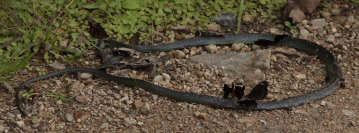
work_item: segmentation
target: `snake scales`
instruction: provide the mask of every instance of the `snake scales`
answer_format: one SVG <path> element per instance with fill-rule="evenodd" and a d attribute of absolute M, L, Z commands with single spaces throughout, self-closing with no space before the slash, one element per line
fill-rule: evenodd
<path fill-rule="evenodd" d="M 25 86 L 31 83 L 60 75 L 60 74 L 76 72 L 90 73 L 102 78 L 122 84 L 140 87 L 149 91 L 175 100 L 193 103 L 197 103 L 222 108 L 246 109 L 255 110 L 270 110 L 290 108 L 291 107 L 296 106 L 326 97 L 338 89 L 344 80 L 343 73 L 337 60 L 333 54 L 325 48 L 315 43 L 305 40 L 282 35 L 264 34 L 256 33 L 254 34 L 236 34 L 228 35 L 206 36 L 196 37 L 164 45 L 144 46 L 123 44 L 112 41 L 103 41 L 107 44 L 117 47 L 127 47 L 142 52 L 151 52 L 168 51 L 176 49 L 181 49 L 189 47 L 211 44 L 219 44 L 242 43 L 251 44 L 255 43 L 261 45 L 276 44 L 291 47 L 317 56 L 325 65 L 326 72 L 327 76 L 325 85 L 309 93 L 276 101 L 261 102 L 257 101 L 257 106 L 248 106 L 244 104 L 240 104 L 237 100 L 231 99 L 226 99 L 212 96 L 193 94 L 194 93 L 181 92 L 162 87 L 143 80 L 137 79 L 114 76 L 98 70 L 86 68 L 70 68 L 57 71 L 49 74 L 34 78 L 22 83 L 17 87 L 16 102 L 18 108 L 22 115 L 26 115 L 21 106 L 20 97 L 19 93 Z"/>

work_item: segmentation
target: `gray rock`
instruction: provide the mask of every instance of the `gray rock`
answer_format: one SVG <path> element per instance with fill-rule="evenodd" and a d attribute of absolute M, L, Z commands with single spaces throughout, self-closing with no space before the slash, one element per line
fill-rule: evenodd
<path fill-rule="evenodd" d="M 141 113 L 146 115 L 150 113 L 151 111 L 150 105 L 148 103 L 145 103 L 141 106 L 140 111 Z"/>
<path fill-rule="evenodd" d="M 338 31 L 337 28 L 333 27 L 332 26 L 331 30 L 334 34 L 335 33 Z"/>
<path fill-rule="evenodd" d="M 69 90 L 74 92 L 76 94 L 80 93 L 83 89 L 85 85 L 82 83 L 78 81 L 71 83 L 68 88 L 69 88 Z"/>
<path fill-rule="evenodd" d="M 128 118 L 124 118 L 124 121 L 125 125 L 130 125 L 136 123 L 136 119 L 135 119 L 131 117 L 126 117 Z"/>
<path fill-rule="evenodd" d="M 9 119 L 14 119 L 15 117 L 15 115 L 9 112 L 5 114 L 5 117 Z"/>
<path fill-rule="evenodd" d="M 107 115 L 105 115 L 105 119 L 109 122 L 112 122 L 113 120 L 113 118 L 111 116 Z"/>
<path fill-rule="evenodd" d="M 92 78 L 93 75 L 89 73 L 80 73 L 80 78 L 84 79 L 88 79 Z"/>
<path fill-rule="evenodd" d="M 185 58 L 186 54 L 184 52 L 179 50 L 174 50 L 176 51 L 172 51 L 168 54 L 171 55 L 172 57 L 179 58 L 177 59 Z"/>
<path fill-rule="evenodd" d="M 76 96 L 76 101 L 80 102 L 81 103 L 85 103 L 91 100 L 89 97 L 90 96 L 84 95 L 80 95 Z"/>
<path fill-rule="evenodd" d="M 48 112 L 42 111 L 40 111 L 38 115 L 39 118 L 53 118 L 56 116 L 53 114 Z"/>
<path fill-rule="evenodd" d="M 67 68 L 66 67 L 64 64 L 55 62 L 56 63 L 49 64 L 50 67 L 54 67 L 52 68 L 59 70 Z"/>
<path fill-rule="evenodd" d="M 276 28 L 270 28 L 269 30 L 271 34 L 275 34 L 280 35 L 284 33 L 285 32 L 281 30 Z"/>
<path fill-rule="evenodd" d="M 308 20 L 305 19 L 300 22 L 304 25 L 307 25 L 309 23 Z"/>
<path fill-rule="evenodd" d="M 298 74 L 294 75 L 295 78 L 299 80 L 304 79 L 306 79 L 306 75 L 304 74 Z"/>
<path fill-rule="evenodd" d="M 313 25 L 316 29 L 323 28 L 325 26 L 326 22 L 324 18 L 320 19 L 315 19 L 311 21 L 312 27 Z"/>
<path fill-rule="evenodd" d="M 340 15 L 341 11 L 337 8 L 335 8 L 330 11 L 333 15 Z"/>
<path fill-rule="evenodd" d="M 343 109 L 342 112 L 343 114 L 352 118 L 356 116 L 356 113 L 352 110 Z"/>
<path fill-rule="evenodd" d="M 216 53 L 217 51 L 218 50 L 216 45 L 212 44 L 210 45 L 206 45 L 204 49 L 208 52 L 211 53 Z"/>
<path fill-rule="evenodd" d="M 126 96 L 118 100 L 121 102 L 130 100 L 129 99 L 129 98 L 130 97 Z"/>
<path fill-rule="evenodd" d="M 171 79 L 171 76 L 170 75 L 166 73 L 162 73 L 163 77 L 167 80 L 166 81 Z"/>
<path fill-rule="evenodd" d="M 326 41 L 330 43 L 334 43 L 335 41 L 335 36 L 333 35 L 329 35 L 326 40 Z"/>
<path fill-rule="evenodd" d="M 301 28 L 300 31 L 300 36 L 306 39 L 307 37 L 308 39 L 309 31 L 304 28 Z"/>
<path fill-rule="evenodd" d="M 260 46 L 255 44 L 254 45 L 253 43 L 252 48 L 253 51 L 260 50 Z"/>
<path fill-rule="evenodd" d="M 291 84 L 289 88 L 293 90 L 297 90 L 298 88 L 298 82 L 293 82 L 295 83 Z"/>
<path fill-rule="evenodd" d="M 336 107 L 334 106 L 336 105 L 330 102 L 326 101 L 326 106 L 328 106 L 330 108 Z"/>
<path fill-rule="evenodd" d="M 324 12 L 320 15 L 323 15 L 321 16 L 327 19 L 329 19 L 331 15 L 332 14 L 328 12 Z"/>
<path fill-rule="evenodd" d="M 321 101 L 320 105 L 323 106 L 327 105 L 326 104 L 326 101 Z"/>
<path fill-rule="evenodd" d="M 2 125 L 0 125 L 0 132 L 4 132 L 5 131 L 5 127 Z"/>
<path fill-rule="evenodd" d="M 245 47 L 245 44 L 243 43 L 236 43 L 232 44 L 231 48 L 235 51 L 239 51 Z"/>
<path fill-rule="evenodd" d="M 100 128 L 107 128 L 109 125 L 109 123 L 105 123 L 101 124 Z"/>
<path fill-rule="evenodd" d="M 264 120 L 258 120 L 265 125 L 268 123 Z"/>
<path fill-rule="evenodd" d="M 219 67 L 224 66 L 227 68 L 225 71 L 228 75 L 232 75 L 236 77 L 233 78 L 242 78 L 247 84 L 247 82 L 256 81 L 256 82 L 264 80 L 264 73 L 268 71 L 270 67 L 270 60 L 271 54 L 270 50 L 265 49 L 267 50 L 260 50 L 244 53 L 237 53 L 213 54 L 203 54 L 194 56 L 190 58 L 189 58 L 188 62 L 197 63 L 202 63 L 208 68 L 209 68 L 214 65 Z M 257 71 L 257 73 L 254 72 Z"/>
<path fill-rule="evenodd" d="M 25 124 L 24 121 L 17 121 L 15 122 L 18 127 L 22 127 L 26 125 Z"/>
<path fill-rule="evenodd" d="M 67 113 L 65 115 L 66 120 L 70 122 L 72 122 L 74 118 L 75 117 L 71 114 Z"/>
<path fill-rule="evenodd" d="M 161 75 L 156 75 L 153 80 L 153 81 L 158 82 L 164 81 L 163 80 L 163 76 Z"/>

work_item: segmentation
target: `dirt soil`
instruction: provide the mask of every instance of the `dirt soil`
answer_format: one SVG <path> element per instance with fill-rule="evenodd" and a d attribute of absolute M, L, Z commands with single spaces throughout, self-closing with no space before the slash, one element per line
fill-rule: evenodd
<path fill-rule="evenodd" d="M 171 99 L 148 92 L 140 88 L 122 85 L 107 81 L 82 73 L 80 81 L 75 74 L 69 74 L 37 82 L 27 86 L 40 95 L 33 97 L 33 100 L 27 100 L 26 111 L 30 112 L 28 117 L 22 117 L 16 107 L 14 95 L 8 92 L 5 88 L 1 88 L 0 132 L 132 132 L 227 132 L 231 133 L 240 132 L 359 132 L 359 97 L 358 93 L 359 85 L 359 44 L 359 17 L 357 13 L 359 9 L 349 4 L 332 3 L 334 8 L 326 9 L 318 7 L 314 13 L 310 15 L 301 23 L 297 24 L 299 37 L 313 41 L 329 49 L 338 59 L 345 75 L 345 86 L 326 98 L 295 107 L 290 110 L 258 111 L 225 109 L 217 109 L 209 106 L 176 101 Z M 155 69 L 157 76 L 153 77 L 145 70 L 109 70 L 110 74 L 142 79 L 149 81 L 162 86 L 176 90 L 221 97 L 223 84 L 240 77 L 221 73 L 225 67 L 220 66 L 207 68 L 202 64 L 188 64 L 185 60 L 192 56 L 204 53 L 251 52 L 265 47 L 245 46 L 238 50 L 229 45 L 208 48 L 204 47 L 191 48 L 177 51 L 154 53 L 141 53 L 140 57 L 151 56 L 157 59 L 157 65 Z M 312 91 L 324 84 L 325 74 L 324 65 L 314 57 L 298 51 L 294 52 L 294 56 L 282 53 L 271 53 L 271 69 L 265 73 L 265 77 L 269 84 L 269 96 L 263 101 L 277 100 L 298 95 Z M 39 76 L 39 73 L 50 73 L 56 69 L 50 67 L 39 55 L 31 59 L 33 70 L 23 69 L 14 73 L 14 78 L 10 80 L 11 85 L 15 86 L 29 79 Z M 284 32 L 285 25 L 279 23 L 267 24 L 259 33 L 273 33 Z M 314 19 L 325 18 L 325 26 L 321 28 L 314 27 Z M 78 66 L 93 68 L 97 67 L 89 62 L 99 62 L 101 60 L 88 58 L 87 63 Z M 248 32 L 259 32 L 256 28 Z M 36 67 L 42 68 L 40 72 L 35 69 Z M 339 14 L 333 11 L 339 10 Z M 277 47 L 269 47 L 275 50 Z"/>

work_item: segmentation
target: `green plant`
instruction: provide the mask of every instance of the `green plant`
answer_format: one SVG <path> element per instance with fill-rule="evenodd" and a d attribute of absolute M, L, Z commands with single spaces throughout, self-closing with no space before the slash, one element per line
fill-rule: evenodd
<path fill-rule="evenodd" d="M 0 2 L 0 11 L 1 27 L 0 41 L 2 45 L 0 51 L 0 81 L 1 83 L 13 75 L 8 74 L 24 67 L 31 68 L 27 62 L 33 55 L 40 51 L 46 62 L 49 63 L 59 59 L 64 62 L 69 62 L 88 50 L 96 48 L 95 46 L 97 39 L 92 37 L 89 32 L 88 20 L 93 20 L 101 24 L 108 35 L 118 41 L 124 41 L 129 39 L 136 33 L 140 33 L 140 40 L 144 42 L 153 42 L 153 38 L 160 32 L 167 36 L 172 33 L 170 29 L 178 25 L 185 25 L 189 26 L 192 32 L 199 30 L 206 30 L 207 26 L 213 22 L 209 21 L 218 14 L 231 12 L 240 16 L 244 14 L 260 14 L 265 17 L 271 17 L 273 10 L 283 6 L 283 0 L 261 0 L 259 5 L 253 0 L 237 2 L 236 0 L 226 1 L 188 0 L 168 0 L 164 1 L 154 0 L 98 0 L 94 1 L 84 0 L 30 0 L 18 1 L 6 0 Z M 61 46 L 59 41 L 66 42 L 66 46 Z M 83 62 L 85 59 L 79 58 L 78 62 Z M 63 51 L 72 54 L 62 55 Z M 267 10 L 260 10 L 261 6 Z M 42 63 L 40 59 L 37 63 Z M 240 30 L 240 21 L 238 28 Z"/>
<path fill-rule="evenodd" d="M 70 100 L 66 98 L 66 95 L 62 94 L 59 94 L 55 95 L 47 95 L 45 96 L 53 97 L 55 102 L 58 103 L 56 102 L 60 100 L 63 101 L 68 101 Z"/>
<path fill-rule="evenodd" d="M 268 18 L 271 20 L 275 19 L 278 16 L 274 13 L 280 11 L 281 11 L 282 8 L 286 6 L 287 0 L 259 0 L 259 4 L 258 5 L 258 0 L 248 0 L 250 1 L 246 1 L 247 8 L 246 12 L 247 10 L 246 14 L 250 14 L 254 16 L 259 16 L 264 18 Z"/>
<path fill-rule="evenodd" d="M 26 99 L 32 100 L 32 98 L 34 95 L 38 95 L 38 93 L 34 93 L 34 89 L 32 89 L 27 92 L 23 94 L 22 93 L 22 97 L 24 97 Z"/>
<path fill-rule="evenodd" d="M 292 24 L 288 21 L 287 21 L 284 23 L 286 27 L 287 26 L 289 28 L 289 32 L 291 33 L 293 37 L 294 37 L 298 36 L 296 34 L 296 28 L 298 28 L 294 25 L 290 25 Z"/>
<path fill-rule="evenodd" d="M 38 119 L 37 115 L 36 117 L 35 115 L 32 120 L 31 118 L 31 123 L 35 124 L 36 122 L 37 124 Z"/>
<path fill-rule="evenodd" d="M 238 20 L 237 29 L 237 33 L 240 33 L 240 29 L 242 20 L 243 13 L 246 7 L 244 3 L 244 0 L 241 0 L 240 3 L 239 9 Z"/>

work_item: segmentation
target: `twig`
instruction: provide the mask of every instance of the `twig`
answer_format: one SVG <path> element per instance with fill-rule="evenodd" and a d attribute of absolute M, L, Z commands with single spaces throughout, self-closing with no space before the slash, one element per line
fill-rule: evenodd
<path fill-rule="evenodd" d="M 50 24 L 51 26 L 52 24 L 55 20 L 57 20 L 58 17 L 63 14 L 63 12 L 75 1 L 73 0 L 62 10 L 61 10 L 59 14 L 54 18 Z"/>

